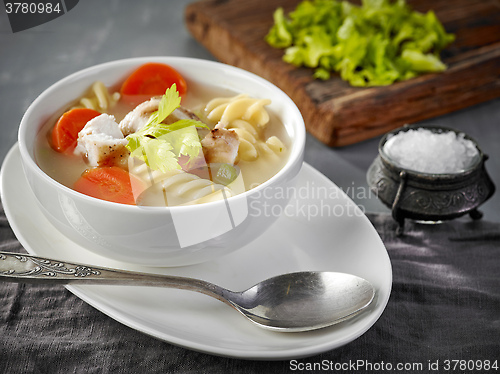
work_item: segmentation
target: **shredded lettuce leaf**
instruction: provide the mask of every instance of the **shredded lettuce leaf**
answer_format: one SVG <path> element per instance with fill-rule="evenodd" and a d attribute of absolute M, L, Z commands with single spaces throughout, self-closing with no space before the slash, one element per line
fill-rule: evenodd
<path fill-rule="evenodd" d="M 128 141 L 127 147 L 131 153 L 131 156 L 139 159 L 143 161 L 152 169 L 164 172 L 181 168 L 179 161 L 179 157 L 183 155 L 188 157 L 187 165 L 194 163 L 195 159 L 199 156 L 202 148 L 200 140 L 197 132 L 197 128 L 203 128 L 210 129 L 207 125 L 199 121 L 188 119 L 183 119 L 170 124 L 166 124 L 162 123 L 172 112 L 180 106 L 181 99 L 174 83 L 162 97 L 159 104 L 158 110 L 152 114 L 147 124 L 140 130 L 125 137 Z"/>
<path fill-rule="evenodd" d="M 275 9 L 274 24 L 264 39 L 273 47 L 285 49 L 283 60 L 298 67 L 303 66 L 315 69 L 314 78 L 325 80 L 329 79 L 332 72 L 338 72 L 342 78 L 354 86 L 381 86 L 412 78 L 422 73 L 445 71 L 446 66 L 439 58 L 440 52 L 454 40 L 454 35 L 446 33 L 445 29 L 432 10 L 424 14 L 411 10 L 404 0 L 363 0 L 361 7 L 345 1 L 329 0 L 304 0 L 287 17 L 282 8 Z"/>

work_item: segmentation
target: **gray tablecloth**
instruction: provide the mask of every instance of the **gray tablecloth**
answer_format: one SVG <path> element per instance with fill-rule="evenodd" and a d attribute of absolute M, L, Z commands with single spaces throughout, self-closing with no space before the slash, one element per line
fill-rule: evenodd
<path fill-rule="evenodd" d="M 386 245 L 393 267 L 393 289 L 387 308 L 374 326 L 358 339 L 338 349 L 313 357 L 291 361 L 257 362 L 218 357 L 187 350 L 153 338 L 122 325 L 86 304 L 61 286 L 33 285 L 0 283 L 0 373 L 260 373 L 325 372 L 327 368 L 341 369 L 337 372 L 385 372 L 390 368 L 394 372 L 499 372 L 500 358 L 500 225 L 484 221 L 459 220 L 433 226 L 407 223 L 405 236 L 395 236 L 395 225 L 388 215 L 368 215 Z M 11 230 L 0 205 L 0 251 L 25 252 Z"/>

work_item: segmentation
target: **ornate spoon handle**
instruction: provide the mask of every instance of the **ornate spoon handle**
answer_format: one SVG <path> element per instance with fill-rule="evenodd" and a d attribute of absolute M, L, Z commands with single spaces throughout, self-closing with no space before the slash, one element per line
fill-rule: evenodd
<path fill-rule="evenodd" d="M 0 252 L 0 280 L 22 283 L 43 283 L 76 284 L 124 285 L 149 286 L 176 288 L 200 292 L 228 303 L 224 297 L 231 292 L 223 288 L 205 281 L 191 278 L 127 271 L 66 262 L 17 253 Z"/>

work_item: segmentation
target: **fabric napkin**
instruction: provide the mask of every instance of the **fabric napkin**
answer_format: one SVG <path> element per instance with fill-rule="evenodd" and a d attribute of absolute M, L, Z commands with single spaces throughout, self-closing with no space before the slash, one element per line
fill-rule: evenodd
<path fill-rule="evenodd" d="M 323 371 L 327 366 L 341 368 L 338 372 L 381 372 L 380 368 L 390 364 L 395 371 L 396 364 L 419 364 L 416 371 L 429 372 L 438 365 L 441 370 L 453 360 L 487 360 L 500 362 L 500 224 L 485 221 L 457 220 L 437 225 L 424 225 L 407 222 L 404 236 L 398 237 L 395 233 L 396 225 L 389 215 L 370 214 L 369 217 L 385 244 L 391 259 L 393 268 L 393 289 L 387 308 L 377 322 L 362 336 L 343 347 L 312 357 L 288 361 L 251 361 L 213 356 L 184 349 L 156 339 L 122 325 L 79 299 L 62 286 L 30 285 L 0 282 L 0 373 L 263 373 L 316 372 Z M 0 205 L 0 251 L 25 252 L 11 230 Z"/>

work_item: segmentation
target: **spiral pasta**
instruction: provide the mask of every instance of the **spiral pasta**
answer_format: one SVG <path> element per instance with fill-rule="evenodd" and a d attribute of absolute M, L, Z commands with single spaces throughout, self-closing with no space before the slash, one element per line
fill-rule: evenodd
<path fill-rule="evenodd" d="M 188 173 L 181 169 L 164 172 L 150 169 L 144 162 L 136 166 L 129 168 L 129 172 L 143 180 L 149 187 L 149 196 L 164 196 L 165 204 L 170 206 L 175 205 L 195 204 L 218 200 L 227 198 L 233 195 L 232 190 L 228 187 L 215 183 L 208 179 L 201 178 L 196 175 Z M 138 205 L 160 205 L 147 203 L 147 196 L 139 197 Z"/>
<path fill-rule="evenodd" d="M 213 198 L 218 199 L 214 196 L 208 197 L 211 195 L 224 191 L 227 197 L 232 196 L 231 191 L 228 187 L 214 183 L 210 180 L 201 178 L 193 174 L 182 172 L 161 181 L 162 188 L 173 193 L 177 196 L 188 200 L 187 202 L 199 201 L 199 199 L 205 198 L 209 200 Z"/>
<path fill-rule="evenodd" d="M 104 112 L 114 105 L 120 98 L 120 94 L 116 92 L 112 94 L 108 91 L 107 87 L 101 81 L 97 81 L 93 83 L 90 89 L 88 96 L 82 97 L 74 108 L 86 108 L 95 110 L 100 112 Z"/>
<path fill-rule="evenodd" d="M 245 120 L 254 126 L 263 127 L 269 122 L 269 115 L 264 106 L 271 104 L 271 100 L 267 99 L 259 99 L 251 98 L 245 94 L 241 94 L 230 98 L 215 98 L 208 103 L 205 109 L 208 114 L 207 118 L 210 120 L 219 122 L 221 126 L 225 127 L 234 120 L 239 119 Z"/>
<path fill-rule="evenodd" d="M 245 161 L 253 161 L 262 156 L 268 156 L 270 157 L 279 155 L 285 148 L 283 144 L 279 138 L 273 135 L 263 142 L 257 133 L 248 122 L 241 120 L 235 120 L 225 128 L 234 130 L 237 134 L 240 142 L 238 152 L 239 159 Z"/>
<path fill-rule="evenodd" d="M 205 110 L 208 119 L 217 123 L 215 128 L 224 128 L 234 130 L 238 135 L 239 141 L 238 156 L 239 160 L 248 161 L 254 161 L 262 156 L 266 156 L 270 157 L 280 155 L 285 149 L 283 142 L 276 136 L 272 136 L 267 139 L 264 138 L 263 131 L 270 119 L 268 112 L 264 107 L 272 102 L 268 99 L 254 99 L 245 94 L 241 94 L 230 98 L 216 98 L 212 100 L 206 105 Z"/>

